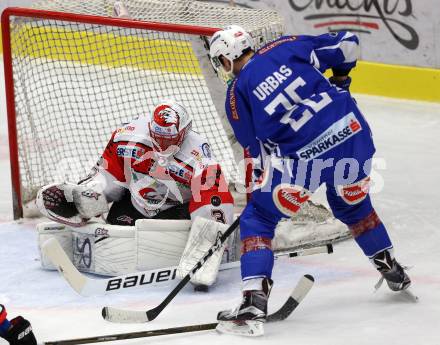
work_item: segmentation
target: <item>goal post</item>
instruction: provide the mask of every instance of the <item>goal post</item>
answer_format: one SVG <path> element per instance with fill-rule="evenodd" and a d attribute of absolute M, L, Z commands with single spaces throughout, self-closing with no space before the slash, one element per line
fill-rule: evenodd
<path fill-rule="evenodd" d="M 65 180 L 75 182 L 86 176 L 102 152 L 114 129 L 136 117 L 150 112 L 159 99 L 173 98 L 185 104 L 193 118 L 193 128 L 206 137 L 230 181 L 237 179 L 237 156 L 230 128 L 224 118 L 224 106 L 225 88 L 213 74 L 201 37 L 209 37 L 217 30 L 229 24 L 240 24 L 251 32 L 258 47 L 282 34 L 283 25 L 279 16 L 270 11 L 219 7 L 190 0 L 129 0 L 125 2 L 133 15 L 134 20 L 111 17 L 109 11 L 112 1 L 47 0 L 36 4 L 40 8 L 6 8 L 2 14 L 2 30 L 14 214 L 15 219 L 23 217 L 23 206 L 34 198 L 39 188 L 48 183 Z M 209 11 L 208 15 L 203 16 L 203 11 Z M 161 5 L 165 10 L 157 12 Z"/>

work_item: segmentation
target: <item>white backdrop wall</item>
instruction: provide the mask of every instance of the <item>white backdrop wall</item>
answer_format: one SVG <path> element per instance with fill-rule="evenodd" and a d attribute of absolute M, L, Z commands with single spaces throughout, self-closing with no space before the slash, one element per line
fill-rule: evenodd
<path fill-rule="evenodd" d="M 276 10 L 284 17 L 288 32 L 295 34 L 318 34 L 334 30 L 348 29 L 357 33 L 361 37 L 362 55 L 363 60 L 405 65 L 440 68 L 440 0 L 234 0 L 238 6 L 257 8 L 271 8 Z M 229 0 L 218 0 L 215 2 L 229 2 Z"/>
<path fill-rule="evenodd" d="M 289 33 L 298 34 L 318 34 L 333 30 L 348 29 L 357 33 L 361 37 L 362 59 L 370 61 L 415 66 L 440 68 L 440 0 L 234 0 L 237 6 L 256 8 L 269 8 L 277 10 L 284 18 Z M 0 11 L 9 6 L 27 6 L 36 0 L 0 0 Z M 229 3 L 230 0 L 203 0 L 208 2 Z"/>
<path fill-rule="evenodd" d="M 0 11 L 3 11 L 6 7 L 17 6 L 30 6 L 28 5 L 32 4 L 33 0 L 0 0 Z M 69 0 L 65 0 L 67 1 Z"/>

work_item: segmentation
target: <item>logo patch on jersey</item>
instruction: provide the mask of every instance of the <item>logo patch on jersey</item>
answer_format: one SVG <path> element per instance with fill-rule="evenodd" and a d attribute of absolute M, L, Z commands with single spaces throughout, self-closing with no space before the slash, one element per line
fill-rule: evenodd
<path fill-rule="evenodd" d="M 134 219 L 127 215 L 121 215 L 116 218 L 117 220 L 124 223 L 131 224 L 133 223 Z"/>
<path fill-rule="evenodd" d="M 127 125 L 129 126 L 122 127 L 124 128 L 119 128 L 116 132 L 116 133 L 120 133 L 131 132 L 135 130 L 135 127 L 133 126 Z"/>
<path fill-rule="evenodd" d="M 285 215 L 289 217 L 295 216 L 295 215 L 300 209 L 303 203 L 304 203 L 310 198 L 311 194 L 308 190 L 302 187 L 294 185 L 286 184 L 281 184 L 274 188 L 272 195 L 274 202 L 279 211 Z"/>
<path fill-rule="evenodd" d="M 362 129 L 361 125 L 354 114 L 351 112 L 343 118 L 337 121 L 311 142 L 296 152 L 300 160 L 307 161 L 311 160 L 341 144 L 361 131 Z"/>
<path fill-rule="evenodd" d="M 211 204 L 216 207 L 220 206 L 222 202 L 222 201 L 220 197 L 221 196 L 215 195 L 211 197 Z"/>
<path fill-rule="evenodd" d="M 205 157 L 210 158 L 211 158 L 211 151 L 210 147 L 208 143 L 204 143 L 201 145 L 201 149 Z"/>
<path fill-rule="evenodd" d="M 95 237 L 97 237 L 102 236 L 107 238 L 110 237 L 107 229 L 101 228 L 96 228 L 95 231 Z"/>
<path fill-rule="evenodd" d="M 191 155 L 193 155 L 197 161 L 198 159 L 199 163 L 202 159 L 200 152 L 197 150 L 192 150 L 191 153 Z"/>
<path fill-rule="evenodd" d="M 192 173 L 187 169 L 179 165 L 171 163 L 171 164 L 168 165 L 167 168 L 171 175 L 174 175 L 179 177 L 187 181 L 188 181 L 191 179 L 192 175 Z"/>
<path fill-rule="evenodd" d="M 147 187 L 140 190 L 139 189 L 139 194 L 143 199 L 148 200 L 149 203 L 152 204 L 158 204 L 163 200 L 163 196 L 158 192 L 154 189 L 149 187 Z"/>
<path fill-rule="evenodd" d="M 132 159 L 139 160 L 145 153 L 145 149 L 136 146 L 120 145 L 117 148 L 117 155 L 121 157 L 130 158 L 134 158 Z"/>
<path fill-rule="evenodd" d="M 367 196 L 369 192 L 370 182 L 370 177 L 367 177 L 351 185 L 339 186 L 338 187 L 339 196 L 348 204 L 352 205 L 357 204 L 364 200 Z"/>
<path fill-rule="evenodd" d="M 81 195 L 88 198 L 92 198 L 98 201 L 100 194 L 95 191 L 91 189 L 90 189 L 82 192 Z"/>

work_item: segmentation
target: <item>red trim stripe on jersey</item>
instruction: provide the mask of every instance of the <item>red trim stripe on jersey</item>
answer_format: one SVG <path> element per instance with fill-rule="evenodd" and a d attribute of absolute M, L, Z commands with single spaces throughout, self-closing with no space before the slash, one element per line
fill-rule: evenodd
<path fill-rule="evenodd" d="M 176 157 L 173 157 L 175 161 L 183 167 L 190 170 L 192 173 L 194 170 L 193 166 L 189 165 L 188 163 L 183 161 Z"/>
<path fill-rule="evenodd" d="M 260 55 L 262 55 L 274 48 L 284 43 L 288 42 L 292 42 L 296 40 L 297 39 L 296 36 L 291 36 L 286 38 L 280 39 L 263 47 L 260 49 L 259 49 L 257 53 Z"/>
<path fill-rule="evenodd" d="M 236 84 L 238 79 L 236 77 L 233 82 L 230 89 L 230 95 L 229 93 L 230 102 L 229 100 L 231 112 L 232 118 L 234 120 L 239 120 L 239 115 L 238 115 L 236 99 L 235 94 L 235 90 Z"/>

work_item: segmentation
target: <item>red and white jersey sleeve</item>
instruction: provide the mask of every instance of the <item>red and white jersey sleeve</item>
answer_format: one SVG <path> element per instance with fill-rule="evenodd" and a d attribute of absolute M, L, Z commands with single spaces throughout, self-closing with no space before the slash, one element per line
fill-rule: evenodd
<path fill-rule="evenodd" d="M 193 153 L 199 161 L 195 168 L 193 177 L 191 181 L 191 188 L 192 196 L 190 201 L 189 208 L 192 220 L 198 216 L 227 224 L 231 224 L 233 220 L 234 199 L 229 191 L 227 182 L 219 164 L 212 159 L 209 146 L 205 141 L 201 146 L 194 148 Z"/>
<path fill-rule="evenodd" d="M 122 195 L 126 187 L 126 183 L 123 170 L 123 163 L 117 153 L 117 146 L 114 140 L 117 131 L 114 131 L 108 143 L 96 165 L 93 167 L 92 171 L 86 179 L 78 183 L 82 184 L 92 180 L 101 182 L 104 188 L 103 192 L 108 202 L 117 201 Z"/>

